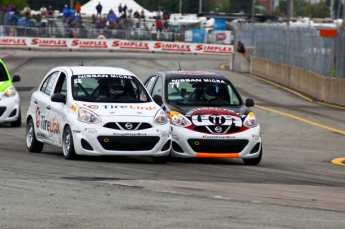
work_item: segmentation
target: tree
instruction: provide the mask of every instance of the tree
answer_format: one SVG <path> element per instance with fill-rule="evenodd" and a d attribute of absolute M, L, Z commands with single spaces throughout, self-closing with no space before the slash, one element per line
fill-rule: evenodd
<path fill-rule="evenodd" d="M 247 13 L 251 13 L 252 9 L 252 6 L 253 0 L 233 0 L 231 1 L 230 12 L 233 13 L 241 13 L 239 12 Z"/>
<path fill-rule="evenodd" d="M 319 2 L 311 5 L 311 7 L 312 17 L 317 18 L 323 18 L 328 17 L 330 16 L 329 5 L 328 7 L 325 1 L 321 1 Z"/>

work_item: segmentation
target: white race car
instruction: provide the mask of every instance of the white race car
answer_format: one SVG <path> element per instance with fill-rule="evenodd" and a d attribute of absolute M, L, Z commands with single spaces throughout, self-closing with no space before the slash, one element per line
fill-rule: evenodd
<path fill-rule="evenodd" d="M 65 159 L 72 159 L 79 155 L 112 155 L 151 156 L 155 163 L 166 163 L 170 160 L 171 142 L 171 128 L 165 113 L 152 99 L 138 78 L 128 70 L 110 67 L 98 67 L 76 66 L 74 67 L 57 67 L 48 72 L 37 90 L 32 95 L 26 118 L 27 125 L 26 132 L 26 142 L 29 152 L 41 152 L 45 143 L 62 148 Z"/>
<path fill-rule="evenodd" d="M 12 82 L 16 82 L 20 81 L 20 77 L 18 75 L 14 75 L 12 80 L 9 73 L 3 61 L 0 58 L 0 123 L 9 123 L 13 127 L 21 127 L 21 118 L 20 99 L 19 95 L 14 86 Z"/>
<path fill-rule="evenodd" d="M 246 165 L 255 165 L 259 164 L 262 158 L 262 141 L 261 137 L 260 126 L 253 111 L 249 107 L 254 106 L 254 101 L 249 98 L 244 102 L 233 84 L 225 77 L 217 73 L 202 71 L 187 71 L 179 70 L 177 71 L 161 71 L 152 73 L 144 82 L 146 87 L 157 103 L 161 105 L 169 115 L 172 126 L 172 156 L 176 157 L 193 158 L 241 158 Z"/>

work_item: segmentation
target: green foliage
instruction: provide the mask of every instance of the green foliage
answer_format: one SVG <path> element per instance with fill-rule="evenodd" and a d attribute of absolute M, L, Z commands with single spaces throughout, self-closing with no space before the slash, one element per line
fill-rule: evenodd
<path fill-rule="evenodd" d="M 252 12 L 252 0 L 231 0 L 230 12 L 233 13 L 241 13 L 239 12 L 247 13 L 247 14 Z"/>
<path fill-rule="evenodd" d="M 26 0 L 1 0 L 1 6 L 2 8 L 5 7 L 7 8 L 8 4 L 11 4 L 12 6 L 15 5 L 18 11 L 23 10 L 26 4 Z"/>
<path fill-rule="evenodd" d="M 315 18 L 323 18 L 328 17 L 330 16 L 329 5 L 328 7 L 325 1 L 321 1 L 312 5 L 311 6 L 312 17 Z"/>

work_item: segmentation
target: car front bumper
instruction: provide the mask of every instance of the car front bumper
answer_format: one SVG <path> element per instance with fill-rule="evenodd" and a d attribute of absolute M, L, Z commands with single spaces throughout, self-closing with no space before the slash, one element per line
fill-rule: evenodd
<path fill-rule="evenodd" d="M 7 123 L 16 121 L 18 118 L 20 110 L 20 99 L 18 95 L 19 94 L 17 94 L 12 97 L 4 97 L 0 98 L 0 123 Z"/>
<path fill-rule="evenodd" d="M 171 150 L 171 128 L 169 123 L 161 125 L 150 123 L 153 127 L 142 130 L 132 130 L 134 131 L 112 129 L 103 127 L 104 124 L 108 122 L 114 122 L 114 118 L 108 120 L 102 120 L 102 124 L 87 124 L 78 121 L 77 125 L 72 125 L 73 138 L 76 154 L 97 156 L 104 155 L 151 156 L 164 156 L 169 154 Z M 147 118 L 143 117 L 135 117 L 135 122 L 143 122 L 147 123 Z M 120 118 L 116 117 L 116 122 L 129 122 L 127 117 Z"/>
<path fill-rule="evenodd" d="M 257 158 L 261 152 L 262 142 L 260 131 L 260 127 L 259 125 L 254 128 L 251 128 L 242 132 L 220 135 L 202 133 L 187 129 L 182 127 L 172 126 L 172 157 L 193 158 L 240 158 L 244 159 Z"/>

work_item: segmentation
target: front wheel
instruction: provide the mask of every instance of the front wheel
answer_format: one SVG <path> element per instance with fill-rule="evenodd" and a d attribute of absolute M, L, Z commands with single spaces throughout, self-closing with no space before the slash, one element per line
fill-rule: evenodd
<path fill-rule="evenodd" d="M 262 154 L 262 146 L 260 152 L 260 153 L 258 157 L 257 158 L 249 159 L 243 159 L 243 162 L 247 165 L 258 165 L 261 161 L 263 152 Z"/>
<path fill-rule="evenodd" d="M 38 153 L 41 152 L 44 146 L 44 144 L 43 143 L 38 141 L 36 138 L 34 126 L 33 120 L 31 119 L 29 119 L 27 124 L 26 131 L 26 142 L 27 148 L 29 152 L 34 152 Z"/>
<path fill-rule="evenodd" d="M 73 138 L 71 130 L 69 126 L 66 126 L 65 130 L 64 128 L 63 137 L 62 145 L 63 147 L 63 152 L 65 159 L 76 159 L 77 157 L 76 153 L 75 152 Z"/>

